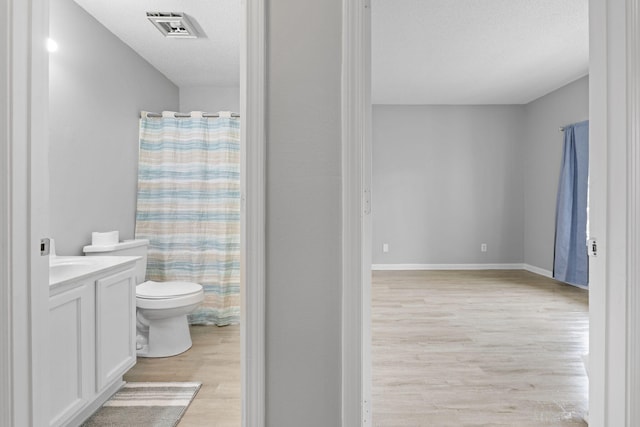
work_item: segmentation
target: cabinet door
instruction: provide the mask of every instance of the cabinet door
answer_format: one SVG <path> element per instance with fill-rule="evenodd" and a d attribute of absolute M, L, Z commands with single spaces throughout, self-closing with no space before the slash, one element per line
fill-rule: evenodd
<path fill-rule="evenodd" d="M 136 333 L 135 273 L 134 268 L 97 280 L 96 285 L 96 391 L 98 392 L 115 380 L 119 379 L 136 362 L 136 349 L 135 345 Z"/>
<path fill-rule="evenodd" d="M 84 405 L 93 395 L 94 350 L 93 333 L 93 282 L 81 284 L 69 290 L 50 297 L 49 308 L 49 355 L 50 367 L 49 371 L 50 425 L 55 426 L 60 425 Z"/>

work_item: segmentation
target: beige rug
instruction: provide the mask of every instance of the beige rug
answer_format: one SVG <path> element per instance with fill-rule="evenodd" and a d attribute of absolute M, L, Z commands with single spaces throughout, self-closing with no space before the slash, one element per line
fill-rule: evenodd
<path fill-rule="evenodd" d="M 82 425 L 86 427 L 117 426 L 158 427 L 173 427 L 177 425 L 200 388 L 202 383 L 194 382 L 131 382 L 126 384 L 117 392 L 93 415 Z"/>

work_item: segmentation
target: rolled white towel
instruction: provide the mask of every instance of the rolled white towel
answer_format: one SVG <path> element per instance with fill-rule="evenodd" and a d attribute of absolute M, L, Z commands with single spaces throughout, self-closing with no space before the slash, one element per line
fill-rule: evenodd
<path fill-rule="evenodd" d="M 115 231 L 103 232 L 92 232 L 92 246 L 105 246 L 117 244 L 119 241 L 119 231 Z"/>

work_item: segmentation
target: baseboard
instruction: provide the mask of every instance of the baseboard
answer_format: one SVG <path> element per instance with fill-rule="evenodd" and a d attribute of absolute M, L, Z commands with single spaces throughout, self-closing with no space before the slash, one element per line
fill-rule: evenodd
<path fill-rule="evenodd" d="M 517 263 L 512 264 L 373 264 L 371 269 L 375 271 L 420 270 L 520 270 L 524 269 L 523 264 Z"/>
<path fill-rule="evenodd" d="M 553 278 L 553 274 L 552 271 L 547 270 L 528 264 L 523 264 L 523 269 L 530 272 L 544 276 L 548 278 Z"/>
<path fill-rule="evenodd" d="M 547 270 L 527 264 L 524 264 L 523 268 L 527 271 L 544 276 L 548 278 L 554 279 L 552 271 Z M 568 285 L 576 287 L 585 290 L 589 290 L 588 286 L 579 285 L 574 283 L 562 282 Z"/>
<path fill-rule="evenodd" d="M 372 264 L 372 271 L 407 271 L 430 270 L 524 270 L 549 278 L 553 279 L 553 275 L 551 271 L 527 264 L 513 263 L 515 264 Z M 583 289 L 588 290 L 588 287 L 569 283 L 566 284 Z"/>

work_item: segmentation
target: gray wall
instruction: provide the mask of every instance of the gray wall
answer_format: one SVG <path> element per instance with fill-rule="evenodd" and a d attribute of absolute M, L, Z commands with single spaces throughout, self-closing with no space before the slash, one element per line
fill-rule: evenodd
<path fill-rule="evenodd" d="M 267 211 L 266 367 L 267 427 L 324 427 L 340 425 L 341 359 L 341 269 L 341 145 L 341 0 L 279 0 L 267 2 L 268 51 L 267 76 Z"/>
<path fill-rule="evenodd" d="M 492 106 L 373 106 L 373 264 L 452 264 L 475 263 L 523 263 L 548 271 L 553 269 L 556 197 L 563 137 L 558 127 L 588 119 L 588 77 L 584 77 L 526 105 Z M 480 243 L 488 243 L 488 252 L 480 252 Z M 389 253 L 382 253 L 382 243 L 389 243 Z"/>
<path fill-rule="evenodd" d="M 376 105 L 373 109 L 373 179 L 372 196 L 373 228 L 373 264 L 451 264 L 474 263 L 523 263 L 523 220 L 522 146 L 524 121 L 524 106 L 398 106 Z M 389 243 L 389 253 L 382 253 L 382 243 Z M 480 252 L 481 243 L 487 243 L 487 252 Z"/>
<path fill-rule="evenodd" d="M 588 119 L 588 77 L 584 77 L 532 102 L 525 107 L 526 115 L 527 142 L 524 149 L 524 184 L 525 194 L 524 263 L 546 270 L 551 271 L 553 266 L 556 199 L 559 173 L 562 155 L 563 133 L 558 131 L 560 127 Z"/>
<path fill-rule="evenodd" d="M 59 51 L 50 54 L 50 196 L 51 236 L 56 239 L 58 253 L 68 255 L 80 255 L 82 246 L 90 243 L 91 231 L 119 230 L 122 238 L 132 238 L 134 234 L 138 151 L 138 119 L 140 110 L 158 111 L 178 109 L 178 88 L 71 0 L 51 0 L 50 35 L 59 45 Z"/>
<path fill-rule="evenodd" d="M 203 111 L 212 113 L 220 111 L 225 111 L 240 112 L 240 87 L 235 87 L 198 86 L 196 87 L 181 87 L 179 92 L 180 102 L 180 112 Z"/>

